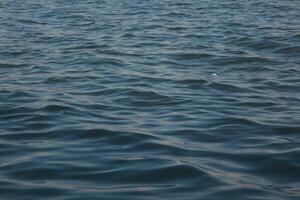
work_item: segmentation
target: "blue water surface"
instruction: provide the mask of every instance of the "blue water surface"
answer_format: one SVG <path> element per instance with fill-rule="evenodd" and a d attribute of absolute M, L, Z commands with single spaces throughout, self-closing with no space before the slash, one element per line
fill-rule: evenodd
<path fill-rule="evenodd" d="M 90 0 L 83 1 L 74 0 L 0 0 L 0 199 L 7 200 L 51 199 L 60 200 L 168 200 L 225 200 L 300 200 L 300 1 L 296 0 Z"/>

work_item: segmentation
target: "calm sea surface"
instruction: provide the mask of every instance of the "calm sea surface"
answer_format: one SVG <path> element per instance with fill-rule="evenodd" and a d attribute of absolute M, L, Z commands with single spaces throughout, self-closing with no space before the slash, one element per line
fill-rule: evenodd
<path fill-rule="evenodd" d="M 84 1 L 74 0 L 0 0 L 0 200 L 52 199 L 59 200 L 188 200 L 300 200 L 300 0 L 88 0 Z"/>

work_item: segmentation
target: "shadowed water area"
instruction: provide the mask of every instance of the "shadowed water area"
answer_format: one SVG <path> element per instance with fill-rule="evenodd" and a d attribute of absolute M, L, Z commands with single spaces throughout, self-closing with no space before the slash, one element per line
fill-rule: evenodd
<path fill-rule="evenodd" d="M 231 199 L 244 200 L 299 200 L 300 193 L 300 1 L 296 0 L 140 0 L 68 0 L 0 0 L 0 198 L 7 200 L 47 199 L 66 200 L 128 200 L 132 199 L 143 200 L 196 200 L 200 199 L 217 200 Z"/>

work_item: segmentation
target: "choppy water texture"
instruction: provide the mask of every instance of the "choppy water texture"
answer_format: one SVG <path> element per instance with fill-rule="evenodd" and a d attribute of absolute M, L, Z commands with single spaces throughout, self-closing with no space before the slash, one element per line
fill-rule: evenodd
<path fill-rule="evenodd" d="M 0 197 L 5 200 L 52 199 L 60 200 L 131 199 L 147 200 L 154 199 L 194 200 L 199 199 L 275 200 L 300 199 L 300 0 L 229 0 L 225 1 L 213 0 L 65 0 L 1 0 L 0 5 L 0 189 Z"/>

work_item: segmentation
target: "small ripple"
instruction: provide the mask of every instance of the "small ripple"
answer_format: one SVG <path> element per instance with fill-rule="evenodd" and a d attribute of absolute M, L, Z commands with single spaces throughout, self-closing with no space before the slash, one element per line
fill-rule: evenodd
<path fill-rule="evenodd" d="M 207 80 L 201 79 L 184 79 L 180 80 L 176 80 L 176 81 L 178 84 L 187 86 L 188 88 L 195 89 L 201 88 L 206 85 L 209 84 Z"/>
<path fill-rule="evenodd" d="M 284 54 L 288 55 L 289 56 L 300 56 L 300 46 L 291 46 L 289 47 L 279 48 L 274 50 L 275 53 Z"/>
<path fill-rule="evenodd" d="M 145 183 L 145 179 L 147 183 L 154 183 L 158 181 L 161 183 L 169 183 L 169 184 L 174 182 L 176 183 L 181 182 L 181 184 L 185 181 L 189 180 L 193 180 L 199 178 L 204 178 L 208 180 L 206 181 L 210 181 L 211 177 L 204 172 L 197 168 L 193 166 L 186 164 L 175 164 L 177 165 L 166 166 L 155 169 L 150 169 L 144 172 L 136 173 L 135 175 L 131 176 L 133 181 L 136 183 L 136 182 L 140 182 Z"/>
<path fill-rule="evenodd" d="M 6 63 L 0 63 L 0 68 L 19 68 L 29 66 L 26 64 L 20 64 Z"/>
<path fill-rule="evenodd" d="M 31 19 L 26 19 L 22 18 L 24 19 L 19 19 L 16 21 L 27 24 L 31 24 L 36 25 L 34 24 L 41 25 L 45 25 L 48 23 L 44 22 Z"/>
<path fill-rule="evenodd" d="M 206 86 L 212 89 L 218 90 L 226 92 L 226 91 L 231 92 L 241 92 L 245 93 L 249 92 L 249 89 L 248 88 L 244 88 L 229 84 L 222 83 L 216 82 L 210 82 L 212 83 L 208 83 Z"/>
<path fill-rule="evenodd" d="M 244 64 L 255 63 L 275 64 L 278 64 L 278 62 L 269 58 L 265 57 L 230 57 L 228 58 L 223 58 L 217 59 L 213 62 L 216 62 L 214 63 L 221 66 L 232 65 Z"/>
<path fill-rule="evenodd" d="M 176 54 L 171 56 L 175 58 L 175 59 L 182 60 L 187 60 L 202 59 L 213 58 L 214 56 L 214 55 L 206 53 L 189 53 L 185 54 Z"/>
<path fill-rule="evenodd" d="M 64 47 L 60 50 L 83 50 L 87 49 L 85 50 L 92 49 L 102 49 L 106 48 L 105 49 L 110 47 L 109 45 L 101 44 L 91 43 L 89 44 L 87 43 L 85 44 L 74 45 L 70 46 Z"/>

